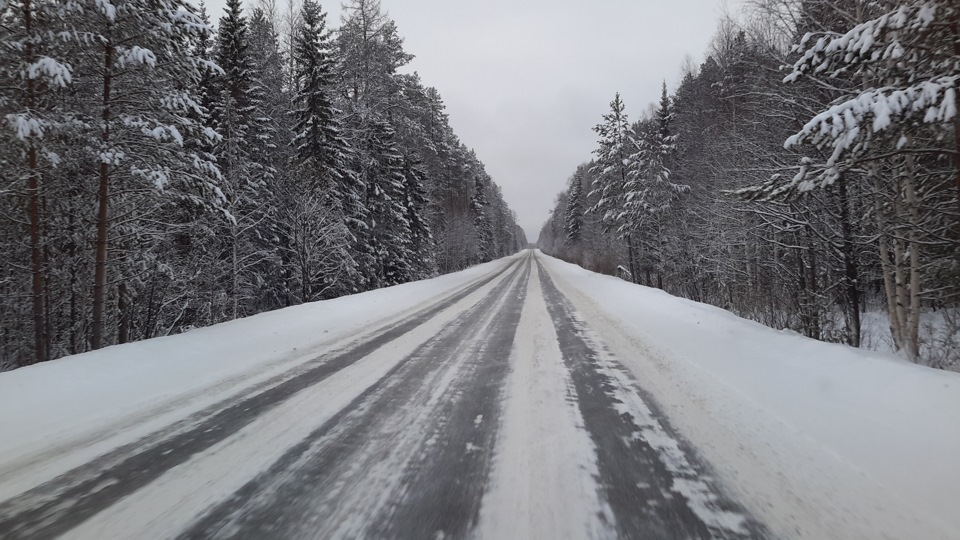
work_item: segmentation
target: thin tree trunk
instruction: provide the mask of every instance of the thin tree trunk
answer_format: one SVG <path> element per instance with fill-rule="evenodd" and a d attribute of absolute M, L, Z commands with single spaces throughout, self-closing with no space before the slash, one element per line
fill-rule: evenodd
<path fill-rule="evenodd" d="M 122 282 L 118 285 L 118 305 L 117 303 L 119 321 L 118 328 L 118 344 L 129 343 L 130 325 L 130 316 L 129 293 L 126 283 Z"/>
<path fill-rule="evenodd" d="M 663 282 L 663 275 L 665 270 L 664 257 L 664 250 L 662 229 L 663 229 L 662 223 L 660 223 L 660 219 L 657 219 L 657 243 L 658 247 L 657 258 L 657 287 L 662 290 L 664 289 Z"/>
<path fill-rule="evenodd" d="M 301 273 L 301 280 L 302 294 L 301 303 L 309 302 L 312 298 L 312 285 L 310 277 L 309 264 L 309 256 L 307 252 L 307 228 L 305 222 L 305 212 L 302 212 L 299 221 L 300 234 L 298 236 L 299 247 L 297 251 L 300 259 Z"/>
<path fill-rule="evenodd" d="M 894 249 L 893 252 L 894 260 L 893 264 L 894 274 L 894 287 L 896 303 L 895 307 L 901 340 L 898 349 L 908 349 L 907 345 L 909 337 L 908 329 L 909 323 L 907 309 L 908 304 L 906 279 L 902 263 L 904 259 L 904 253 L 903 242 L 899 239 L 894 239 L 893 244 Z"/>
<path fill-rule="evenodd" d="M 44 273 L 43 279 L 44 311 L 45 324 L 43 348 L 44 354 L 43 361 L 51 360 L 53 339 L 55 335 L 52 312 L 53 308 L 52 303 L 53 295 L 51 292 L 51 276 Z M 49 268 L 51 257 L 49 245 L 45 245 L 43 249 L 42 266 L 44 269 Z M 41 212 L 43 216 L 48 215 L 49 213 L 46 202 L 46 198 L 42 198 Z M 41 233 L 42 237 L 49 238 L 51 234 L 48 226 L 42 228 Z"/>
<path fill-rule="evenodd" d="M 40 178 L 37 147 L 32 139 L 28 147 L 27 157 L 28 173 L 28 196 L 27 211 L 30 242 L 32 285 L 32 310 L 34 330 L 34 351 L 33 362 L 42 362 L 46 357 L 45 344 L 44 297 L 44 271 L 42 259 L 42 250 L 40 200 Z M 22 10 L 25 33 L 28 37 L 25 48 L 25 61 L 29 64 L 34 62 L 34 51 L 31 36 L 33 30 L 32 7 L 32 0 L 23 0 Z M 33 78 L 27 76 L 26 81 L 26 101 L 27 109 L 32 112 L 36 106 L 36 88 Z"/>
<path fill-rule="evenodd" d="M 899 263 L 895 251 L 891 260 L 890 243 L 896 245 L 896 241 L 889 232 L 886 216 L 886 212 L 882 204 L 882 188 L 875 164 L 871 168 L 870 174 L 874 182 L 876 193 L 874 197 L 875 203 L 875 212 L 879 236 L 878 243 L 885 296 L 886 296 L 890 331 L 896 351 L 902 350 L 904 344 L 903 323 L 901 319 L 901 312 L 898 308 L 899 303 L 896 270 Z"/>
<path fill-rule="evenodd" d="M 808 304 L 810 296 L 809 287 L 807 282 L 808 278 L 804 258 L 804 250 L 798 247 L 796 255 L 798 283 L 797 300 L 799 314 L 802 328 L 805 336 L 815 338 L 812 334 L 811 327 L 811 323 Z M 795 232 L 793 236 L 793 243 L 797 246 L 801 245 L 798 234 Z"/>
<path fill-rule="evenodd" d="M 91 348 L 95 350 L 103 347 L 104 323 L 104 312 L 106 288 L 106 277 L 109 189 L 110 175 L 109 164 L 100 156 L 100 165 L 98 199 L 97 232 L 95 262 L 95 279 L 93 297 L 93 302 Z M 106 149 L 110 141 L 110 122 L 111 116 L 110 105 L 113 59 L 114 52 L 112 43 L 108 43 L 104 50 L 103 101 L 102 117 L 103 125 L 102 138 L 103 148 Z"/>
<path fill-rule="evenodd" d="M 42 243 L 41 238 L 39 193 L 40 189 L 36 147 L 31 143 L 28 153 L 28 157 L 30 172 L 28 187 L 29 194 L 28 207 L 28 213 L 30 236 L 32 274 L 33 314 L 35 349 L 34 362 L 42 362 L 46 356 L 44 345 L 46 341 L 44 334 L 45 329 L 44 312 L 44 270 L 42 260 Z"/>
<path fill-rule="evenodd" d="M 960 114 L 956 114 L 954 118 L 955 152 L 956 150 L 955 159 L 956 177 L 955 181 L 957 192 L 957 199 L 958 211 L 960 211 Z M 959 94 L 955 100 L 955 106 L 960 111 L 960 96 Z M 960 50 L 960 44 L 955 47 Z M 960 55 L 960 51 L 958 51 L 957 55 Z"/>
<path fill-rule="evenodd" d="M 920 353 L 919 332 L 921 289 L 920 246 L 917 232 L 920 227 L 920 221 L 916 188 L 916 180 L 914 158 L 910 153 L 905 157 L 906 171 L 906 180 L 905 191 L 907 208 L 911 225 L 908 245 L 910 265 L 910 285 L 909 294 L 910 306 L 908 324 L 908 337 L 909 353 L 914 361 L 921 362 Z"/>
<path fill-rule="evenodd" d="M 237 227 L 235 224 L 232 229 L 232 238 L 231 261 L 232 274 L 231 291 L 232 295 L 231 310 L 231 320 L 235 320 L 238 315 L 239 278 L 238 263 L 238 252 L 237 248 L 238 238 Z"/>
<path fill-rule="evenodd" d="M 899 320 L 899 313 L 897 309 L 897 302 L 895 280 L 893 273 L 893 264 L 890 260 L 890 252 L 887 239 L 882 237 L 879 244 L 884 290 L 887 300 L 888 315 L 890 323 L 891 336 L 893 340 L 895 349 L 900 350 L 903 344 L 902 329 L 903 327 Z"/>
<path fill-rule="evenodd" d="M 144 324 L 143 339 L 149 339 L 153 337 L 154 333 L 154 327 L 159 308 L 155 306 L 156 284 L 156 279 L 151 282 L 150 290 L 146 300 L 147 313 L 146 320 Z"/>
<path fill-rule="evenodd" d="M 843 237 L 843 249 L 845 284 L 845 290 L 847 302 L 847 310 L 848 344 L 855 347 L 859 347 L 862 339 L 861 333 L 859 277 L 859 270 L 855 252 L 849 204 L 850 204 L 846 177 L 842 176 L 838 182 L 839 203 L 840 207 L 841 230 Z"/>
<path fill-rule="evenodd" d="M 958 210 L 960 210 L 960 114 L 955 114 L 953 121 L 954 127 L 955 153 L 955 180 L 957 192 L 957 198 Z M 953 34 L 954 52 L 955 56 L 960 57 L 960 10 L 954 12 L 955 18 L 952 24 Z M 955 110 L 960 111 L 960 95 L 955 95 L 954 106 Z"/>
<path fill-rule="evenodd" d="M 78 354 L 80 345 L 78 334 L 79 316 L 77 286 L 77 279 L 79 272 L 79 266 L 77 263 L 77 246 L 75 241 L 71 239 L 68 245 L 67 252 L 69 259 L 69 279 L 68 284 L 70 297 L 69 306 L 69 350 L 70 354 Z M 75 217 L 73 213 L 69 213 L 67 218 L 68 226 L 68 230 L 75 231 Z"/>

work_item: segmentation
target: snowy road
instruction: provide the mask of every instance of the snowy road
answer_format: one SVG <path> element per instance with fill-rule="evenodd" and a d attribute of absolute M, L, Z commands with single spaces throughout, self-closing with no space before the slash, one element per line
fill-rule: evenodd
<path fill-rule="evenodd" d="M 547 270 L 531 251 L 402 318 L 246 389 L 240 393 L 10 497 L 0 505 L 0 537 L 7 538 L 235 538 L 637 538 L 756 537 L 763 533 L 706 475 L 690 450 L 674 436 L 642 392 L 555 286 Z"/>
<path fill-rule="evenodd" d="M 178 335 L 116 347 L 0 374 L 0 538 L 686 538 L 955 538 L 959 525 L 954 508 L 960 477 L 954 462 L 959 446 L 953 412 L 960 406 L 960 378 L 950 374 L 766 328 L 715 308 L 596 274 L 532 251 L 454 274 L 334 300 L 298 306 Z"/>

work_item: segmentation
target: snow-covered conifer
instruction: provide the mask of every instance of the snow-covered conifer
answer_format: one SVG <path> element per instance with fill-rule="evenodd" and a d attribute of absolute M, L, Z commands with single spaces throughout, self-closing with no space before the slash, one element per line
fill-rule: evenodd
<path fill-rule="evenodd" d="M 564 236 L 563 240 L 565 245 L 569 247 L 575 246 L 580 242 L 583 225 L 583 192 L 582 187 L 583 179 L 579 172 L 572 177 L 570 184 L 569 196 L 566 208 L 565 217 Z"/>
<path fill-rule="evenodd" d="M 618 92 L 610 105 L 610 111 L 603 116 L 603 122 L 592 128 L 598 136 L 598 148 L 594 150 L 596 160 L 592 170 L 595 174 L 591 194 L 597 201 L 590 210 L 600 216 L 605 228 L 613 230 L 618 226 L 622 208 L 624 190 L 634 165 L 631 160 L 633 143 L 630 133 L 630 127 L 623 102 Z"/>

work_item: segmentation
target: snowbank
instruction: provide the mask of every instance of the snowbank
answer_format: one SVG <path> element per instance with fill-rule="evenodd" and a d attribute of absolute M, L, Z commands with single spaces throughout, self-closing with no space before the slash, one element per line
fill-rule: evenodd
<path fill-rule="evenodd" d="M 69 449 L 69 455 L 48 467 L 51 476 L 146 434 L 214 403 L 243 388 L 268 379 L 345 342 L 419 308 L 493 272 L 514 261 L 515 256 L 436 278 L 261 314 L 176 335 L 106 348 L 0 374 L 0 501 L 19 490 L 16 480 L 26 465 L 38 463 Z"/>
<path fill-rule="evenodd" d="M 960 374 L 920 367 L 889 355 L 815 341 L 795 334 L 777 331 L 716 308 L 598 274 L 538 253 L 550 273 L 612 350 L 654 397 L 680 434 L 688 439 L 755 515 L 779 536 L 817 538 L 959 538 L 960 526 Z"/>

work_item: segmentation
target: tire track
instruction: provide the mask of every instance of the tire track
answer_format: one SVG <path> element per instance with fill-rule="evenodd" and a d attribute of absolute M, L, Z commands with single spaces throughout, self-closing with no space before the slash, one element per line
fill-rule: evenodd
<path fill-rule="evenodd" d="M 484 485 L 496 422 L 494 418 L 480 428 L 473 422 L 480 413 L 496 417 L 500 390 L 530 268 L 531 257 L 525 257 L 523 273 L 499 284 L 482 300 L 407 357 L 347 407 L 290 450 L 272 466 L 194 524 L 181 538 L 358 537 L 427 538 L 425 528 L 465 532 L 475 519 Z"/>
<path fill-rule="evenodd" d="M 760 526 L 748 518 L 739 506 L 719 492 L 690 449 L 671 433 L 662 415 L 657 413 L 641 395 L 633 380 L 589 335 L 584 325 L 576 317 L 574 308 L 557 288 L 543 266 L 537 261 L 538 271 L 548 310 L 556 328 L 561 350 L 575 387 L 584 424 L 596 448 L 601 488 L 614 514 L 619 537 L 628 538 L 756 538 L 765 536 Z"/>
<path fill-rule="evenodd" d="M 435 441 L 420 461 L 409 464 L 405 472 L 401 494 L 382 514 L 370 529 L 369 536 L 379 538 L 464 538 L 478 522 L 481 501 L 487 487 L 500 424 L 506 380 L 510 370 L 510 357 L 530 281 L 529 265 L 516 287 L 512 288 L 491 325 L 482 334 L 482 344 L 478 349 L 471 351 L 455 388 L 456 398 L 447 401 L 439 408 L 430 432 L 435 434 Z"/>

